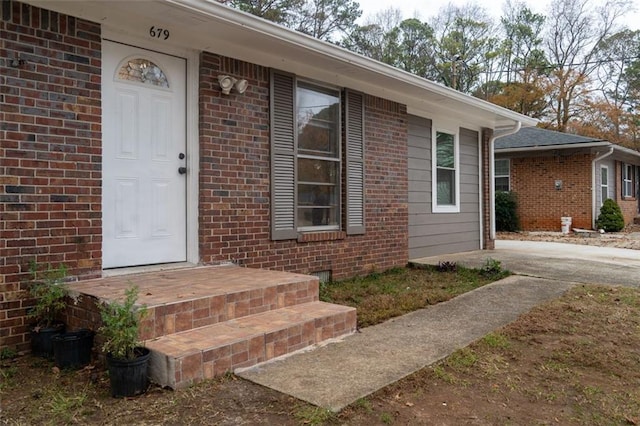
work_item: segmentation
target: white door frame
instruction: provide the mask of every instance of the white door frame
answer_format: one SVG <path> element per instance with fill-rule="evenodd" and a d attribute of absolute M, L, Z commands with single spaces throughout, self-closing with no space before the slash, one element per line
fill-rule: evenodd
<path fill-rule="evenodd" d="M 179 57 L 186 59 L 186 135 L 186 149 L 187 153 L 186 164 L 187 169 L 186 180 L 186 256 L 187 264 L 199 264 L 198 237 L 199 171 L 199 132 L 198 113 L 199 61 L 199 52 L 191 49 L 183 49 L 165 45 L 128 35 L 123 35 L 121 31 L 102 27 L 102 40 L 108 40 Z M 122 268 L 125 272 L 128 268 Z M 163 267 L 159 264 L 158 268 Z"/>

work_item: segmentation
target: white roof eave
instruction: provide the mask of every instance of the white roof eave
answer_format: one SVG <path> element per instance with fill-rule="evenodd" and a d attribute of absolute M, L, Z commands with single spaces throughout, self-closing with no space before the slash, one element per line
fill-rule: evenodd
<path fill-rule="evenodd" d="M 153 0 L 131 1 L 93 0 L 78 1 L 70 0 L 25 0 L 29 4 L 97 22 L 123 33 L 139 37 L 148 37 L 148 28 L 153 25 L 172 29 L 172 39 L 166 41 L 178 46 L 215 53 L 268 67 L 291 72 L 304 77 L 356 90 L 406 105 L 409 111 L 452 117 L 460 117 L 479 126 L 493 128 L 512 125 L 520 121 L 524 127 L 537 125 L 537 120 L 487 102 L 328 43 L 210 0 Z"/>

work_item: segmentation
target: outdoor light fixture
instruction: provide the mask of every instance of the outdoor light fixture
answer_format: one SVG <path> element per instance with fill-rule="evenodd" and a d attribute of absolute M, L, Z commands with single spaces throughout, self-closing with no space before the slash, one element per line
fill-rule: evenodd
<path fill-rule="evenodd" d="M 239 94 L 243 94 L 246 90 L 248 88 L 248 84 L 247 80 L 243 79 L 239 80 L 233 77 L 226 75 L 219 75 L 218 79 L 221 90 L 223 94 L 228 95 L 230 94 L 231 89 L 235 87 L 235 89 Z"/>
<path fill-rule="evenodd" d="M 236 82 L 237 80 L 234 78 L 230 76 L 226 75 L 219 75 L 218 78 L 219 84 L 223 94 L 228 95 L 230 92 L 233 86 Z"/>
<path fill-rule="evenodd" d="M 243 79 L 241 79 L 236 81 L 234 86 L 236 90 L 239 94 L 243 94 L 246 90 L 248 88 L 248 84 L 247 80 Z"/>

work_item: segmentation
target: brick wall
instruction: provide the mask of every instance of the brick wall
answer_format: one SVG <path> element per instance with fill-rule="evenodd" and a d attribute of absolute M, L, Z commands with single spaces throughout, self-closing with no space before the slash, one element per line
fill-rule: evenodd
<path fill-rule="evenodd" d="M 561 231 L 561 217 L 568 216 L 572 217 L 572 227 L 592 229 L 592 221 L 591 162 L 594 157 L 590 154 L 575 154 L 568 156 L 553 156 L 518 158 L 511 158 L 511 190 L 516 193 L 518 205 L 518 215 L 522 229 L 529 231 Z M 555 190 L 555 180 L 562 180 L 562 190 Z"/>
<path fill-rule="evenodd" d="M 71 276 L 89 277 L 100 274 L 101 238 L 101 79 L 100 25 L 16 2 L 2 1 L 0 26 L 0 187 L 0 345 L 27 349 L 28 343 L 26 309 L 31 303 L 23 297 L 29 262 L 33 260 L 39 264 L 63 263 L 69 267 Z"/>
<path fill-rule="evenodd" d="M 490 141 L 493 136 L 493 130 L 488 128 L 482 128 L 481 143 L 482 167 L 479 173 L 482 179 L 482 223 L 483 248 L 489 250 L 495 249 L 495 240 L 491 238 L 491 206 L 496 202 L 491 198 L 490 183 L 490 160 L 491 158 Z"/>
<path fill-rule="evenodd" d="M 248 266 L 306 273 L 331 270 L 335 279 L 406 264 L 408 254 L 407 219 L 407 117 L 405 107 L 382 99 L 366 97 L 366 210 L 367 232 L 361 236 L 346 236 L 344 231 L 301 236 L 298 240 L 270 241 L 270 227 L 269 86 L 269 69 L 203 52 L 200 67 L 200 174 L 201 196 L 199 211 L 199 243 L 201 260 L 205 263 L 232 261 Z M 222 73 L 249 80 L 249 89 L 242 95 L 233 92 L 229 95 L 222 95 L 217 83 L 217 75 Z"/>

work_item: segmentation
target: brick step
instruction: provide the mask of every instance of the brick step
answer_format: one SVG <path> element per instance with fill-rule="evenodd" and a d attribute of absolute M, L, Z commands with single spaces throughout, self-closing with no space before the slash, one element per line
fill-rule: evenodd
<path fill-rule="evenodd" d="M 146 342 L 146 346 L 151 350 L 150 378 L 153 382 L 176 389 L 241 368 L 252 366 L 326 340 L 355 332 L 356 326 L 356 312 L 355 308 L 315 301 L 291 306 L 243 317 L 161 337 Z"/>
<path fill-rule="evenodd" d="M 235 289 L 222 294 L 214 294 L 190 300 L 172 301 L 159 305 L 147 307 L 148 313 L 141 328 L 141 339 L 145 340 L 227 321 L 273 310 L 319 300 L 318 282 L 314 278 L 298 282 L 285 284 L 278 284 L 250 289 Z"/>
<path fill-rule="evenodd" d="M 234 266 L 206 267 L 106 278 L 74 283 L 71 289 L 84 296 L 69 303 L 67 322 L 76 328 L 93 328 L 100 321 L 96 305 L 98 298 L 102 300 L 122 299 L 125 289 L 133 283 L 139 287 L 138 303 L 147 307 L 147 314 L 141 326 L 140 340 L 147 340 L 230 320 L 299 304 L 319 301 L 319 285 L 317 277 L 278 271 L 261 270 Z"/>

